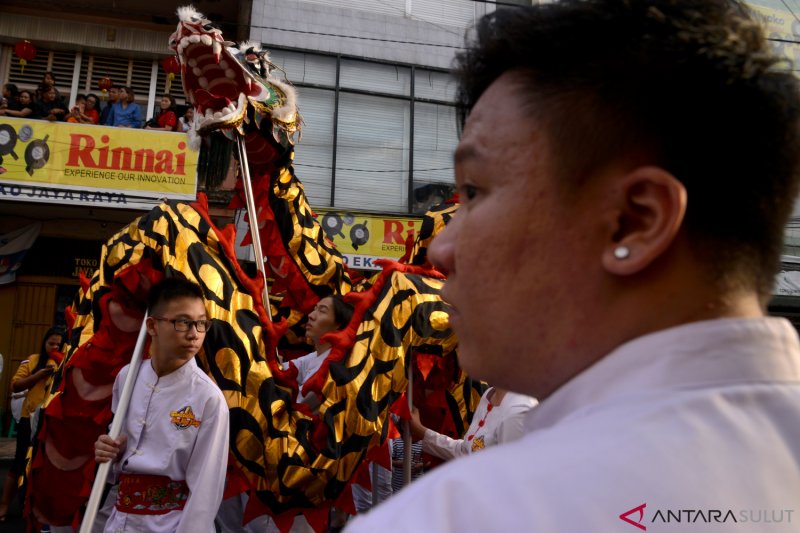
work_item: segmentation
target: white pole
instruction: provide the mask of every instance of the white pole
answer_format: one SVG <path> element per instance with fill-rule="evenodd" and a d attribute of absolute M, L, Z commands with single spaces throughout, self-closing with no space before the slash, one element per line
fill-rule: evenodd
<path fill-rule="evenodd" d="M 147 312 L 145 314 L 130 363 L 130 366 L 113 420 L 108 434 L 112 439 L 116 439 L 120 433 L 125 419 L 137 376 L 140 368 L 147 330 L 146 326 Z M 90 533 L 95 520 L 112 462 L 100 463 L 80 529 L 80 533 Z"/>
<path fill-rule="evenodd" d="M 263 304 L 269 318 L 271 321 L 271 311 L 265 267 L 263 250 L 261 246 L 260 235 L 258 231 L 258 223 L 256 207 L 254 202 L 253 193 L 248 163 L 244 144 L 244 140 L 241 136 L 237 136 L 237 141 L 239 157 L 242 171 L 242 180 L 244 188 L 252 244 L 254 248 L 254 252 L 257 270 L 261 273 L 263 281 L 264 287 L 262 292 Z"/>

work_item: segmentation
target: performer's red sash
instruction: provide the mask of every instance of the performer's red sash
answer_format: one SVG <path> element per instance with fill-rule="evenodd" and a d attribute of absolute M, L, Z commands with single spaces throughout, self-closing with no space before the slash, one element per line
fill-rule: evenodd
<path fill-rule="evenodd" d="M 178 510 L 182 510 L 189 495 L 189 489 L 185 481 L 175 481 L 166 476 L 135 474 L 122 474 L 120 478 L 119 491 L 116 506 L 117 511 L 132 514 L 159 515 Z"/>

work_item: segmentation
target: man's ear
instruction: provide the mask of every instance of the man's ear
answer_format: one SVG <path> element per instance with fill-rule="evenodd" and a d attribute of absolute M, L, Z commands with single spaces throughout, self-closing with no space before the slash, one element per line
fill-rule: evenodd
<path fill-rule="evenodd" d="M 602 264 L 606 271 L 614 275 L 625 276 L 636 274 L 644 270 L 667 250 L 673 242 L 683 222 L 687 205 L 687 193 L 682 183 L 670 173 L 659 167 L 648 166 L 637 168 L 626 175 L 614 190 L 615 197 L 610 204 L 615 208 L 611 222 L 611 233 L 602 255 Z"/>
<path fill-rule="evenodd" d="M 153 317 L 149 316 L 148 315 L 145 322 L 146 328 L 148 335 L 153 336 L 156 334 L 155 326 L 156 322 L 156 321 Z"/>

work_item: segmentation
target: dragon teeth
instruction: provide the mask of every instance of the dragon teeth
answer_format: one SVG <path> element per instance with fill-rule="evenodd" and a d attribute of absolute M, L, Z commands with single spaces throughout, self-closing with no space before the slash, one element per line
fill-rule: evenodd
<path fill-rule="evenodd" d="M 205 45 L 207 46 L 211 46 L 212 44 L 212 38 L 208 35 L 201 35 L 200 38 L 200 42 Z"/>
<path fill-rule="evenodd" d="M 208 43 L 208 44 L 212 44 L 213 51 L 216 61 L 219 62 L 222 50 L 222 44 L 217 41 L 213 41 L 213 45 L 212 43 Z M 210 36 L 209 39 L 210 41 Z"/>
<path fill-rule="evenodd" d="M 201 37 L 198 35 L 194 34 L 188 37 L 188 41 L 191 43 L 198 43 L 201 41 Z"/>

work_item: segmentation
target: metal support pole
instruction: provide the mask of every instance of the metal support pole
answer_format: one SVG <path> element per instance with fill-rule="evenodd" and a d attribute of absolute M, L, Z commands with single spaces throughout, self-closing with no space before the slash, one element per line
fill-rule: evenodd
<path fill-rule="evenodd" d="M 404 419 L 403 424 L 404 459 L 403 460 L 403 475 L 404 485 L 408 485 L 411 481 L 412 460 L 413 456 L 412 447 L 412 439 L 410 425 L 410 421 Z M 409 413 L 413 410 L 413 359 L 408 363 L 407 378 L 408 384 L 407 389 L 407 398 Z"/>

